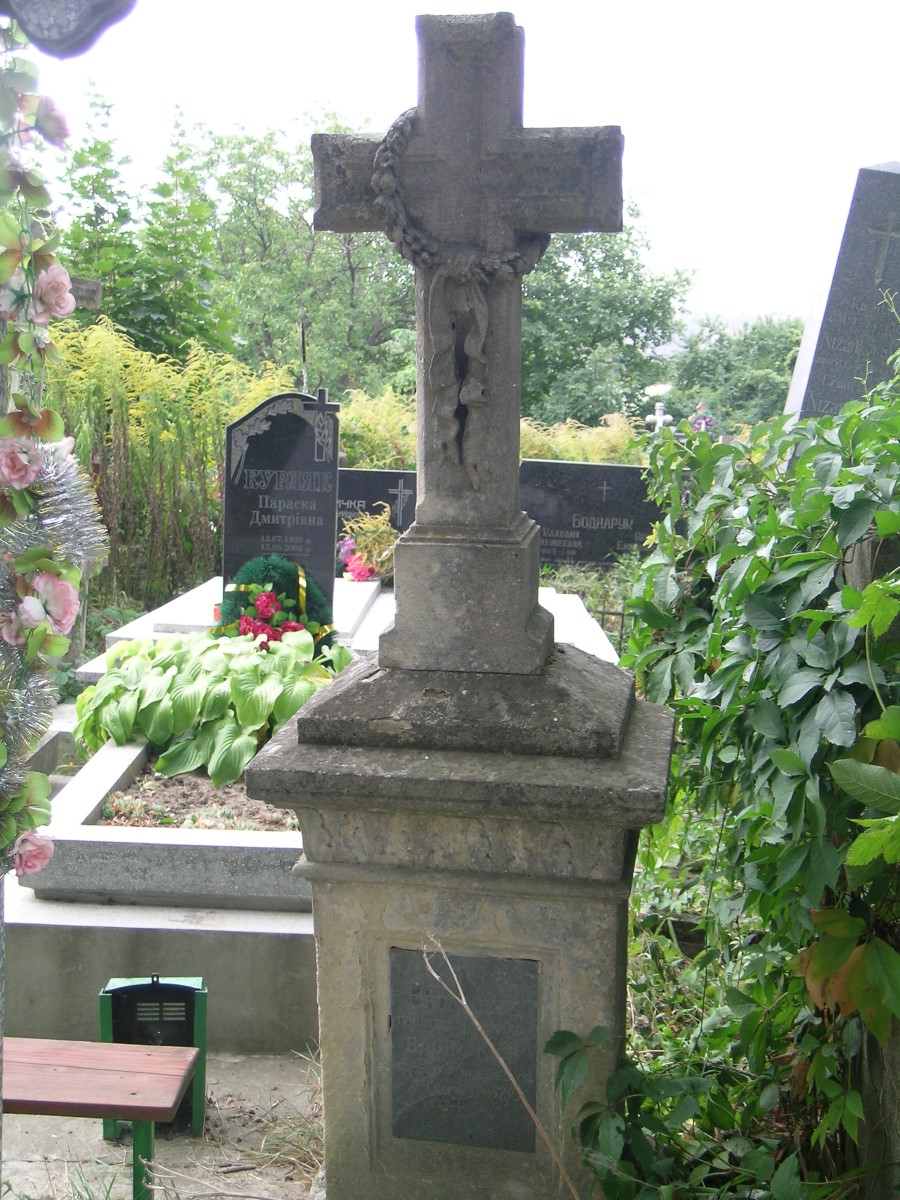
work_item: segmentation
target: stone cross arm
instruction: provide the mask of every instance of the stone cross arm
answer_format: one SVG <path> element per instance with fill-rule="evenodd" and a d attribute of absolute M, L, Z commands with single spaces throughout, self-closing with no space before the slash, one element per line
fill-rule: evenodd
<path fill-rule="evenodd" d="M 520 232 L 616 232 L 622 229 L 621 163 L 623 139 L 618 126 L 590 128 L 524 128 L 507 135 L 482 161 L 482 173 L 495 208 L 509 226 Z M 376 209 L 373 182 L 374 156 L 382 139 L 380 135 L 351 134 L 343 135 L 315 134 L 311 140 L 316 169 L 315 227 L 340 232 L 381 230 L 385 222 Z M 411 198 L 426 187 L 425 176 L 439 173 L 433 160 L 410 167 Z"/>

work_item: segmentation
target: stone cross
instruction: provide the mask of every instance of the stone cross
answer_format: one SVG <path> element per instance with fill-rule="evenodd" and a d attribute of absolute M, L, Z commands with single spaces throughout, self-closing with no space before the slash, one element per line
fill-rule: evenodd
<path fill-rule="evenodd" d="M 645 420 L 646 424 L 650 427 L 654 435 L 658 435 L 664 427 L 673 423 L 673 417 L 665 411 L 665 405 L 663 401 L 655 401 L 654 412 L 646 415 Z"/>
<path fill-rule="evenodd" d="M 525 129 L 522 124 L 523 36 L 510 13 L 416 19 L 420 50 L 418 107 L 402 116 L 383 139 L 360 135 L 315 135 L 312 144 L 316 175 L 316 227 L 339 231 L 384 230 L 398 251 L 416 267 L 418 436 L 416 521 L 395 550 L 397 613 L 394 629 L 382 638 L 378 659 L 383 666 L 427 670 L 539 673 L 552 647 L 552 618 L 538 606 L 539 530 L 521 511 L 519 484 L 521 277 L 536 266 L 553 233 L 621 230 L 621 133 L 617 127 L 589 129 Z"/>
<path fill-rule="evenodd" d="M 19 22 L 29 40 L 45 52 L 63 58 L 80 54 L 89 47 L 106 28 L 123 17 L 133 9 L 137 0 L 0 0 L 0 16 L 10 16 Z"/>

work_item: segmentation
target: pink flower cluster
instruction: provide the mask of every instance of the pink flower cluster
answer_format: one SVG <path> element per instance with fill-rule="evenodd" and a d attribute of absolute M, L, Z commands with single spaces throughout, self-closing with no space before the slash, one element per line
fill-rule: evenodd
<path fill-rule="evenodd" d="M 354 581 L 365 581 L 372 578 L 377 575 L 376 569 L 366 562 L 362 555 L 358 553 L 350 556 L 345 563 L 345 577 L 348 576 Z"/>
<path fill-rule="evenodd" d="M 49 862 L 52 858 L 54 853 L 54 845 L 51 837 L 33 832 L 28 832 L 20 835 L 16 840 L 13 846 L 13 863 L 16 875 L 20 877 L 41 871 Z"/>
<path fill-rule="evenodd" d="M 26 638 L 26 630 L 35 628 L 43 622 L 48 624 L 52 633 L 65 636 L 70 633 L 80 610 L 80 600 L 77 589 L 70 583 L 50 573 L 43 572 L 35 575 L 31 581 L 32 592 L 24 596 L 13 613 L 0 613 L 0 638 L 9 645 L 16 646 L 24 645 Z"/>
<path fill-rule="evenodd" d="M 0 438 L 0 485 L 17 490 L 28 489 L 36 480 L 43 464 L 43 456 L 41 450 L 34 442 L 24 438 Z"/>

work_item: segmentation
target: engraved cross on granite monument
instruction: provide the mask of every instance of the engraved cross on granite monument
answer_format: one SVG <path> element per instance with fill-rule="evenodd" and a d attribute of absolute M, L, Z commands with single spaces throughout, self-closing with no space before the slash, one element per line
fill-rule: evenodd
<path fill-rule="evenodd" d="M 340 231 L 384 229 L 398 251 L 416 266 L 418 446 L 416 522 L 399 543 L 395 554 L 397 613 L 394 629 L 381 639 L 380 665 L 407 668 L 533 673 L 542 669 L 552 645 L 552 617 L 538 606 L 539 530 L 521 511 L 519 480 L 521 278 L 536 266 L 553 232 L 616 231 L 622 229 L 621 134 L 617 127 L 590 129 L 525 129 L 522 125 L 522 36 L 509 13 L 487 16 L 419 17 L 420 75 L 418 108 L 402 115 L 384 139 L 359 135 L 317 135 L 312 139 L 316 176 L 316 227 Z"/>
<path fill-rule="evenodd" d="M 522 34 L 509 13 L 476 17 L 419 17 L 420 101 L 382 140 L 353 136 L 314 138 L 319 225 L 341 230 L 386 228 L 397 249 L 416 264 L 418 405 L 417 518 L 396 549 L 397 618 L 375 655 L 363 655 L 306 705 L 248 766 L 249 794 L 297 811 L 305 851 L 294 872 L 312 883 L 324 1097 L 327 1200 L 468 1200 L 472 1195 L 537 1200 L 564 1195 L 567 1187 L 508 1080 L 462 1013 L 425 970 L 421 949 L 433 934 L 449 956 L 472 1006 L 585 1195 L 589 1186 L 554 1093 L 554 1062 L 541 1052 L 553 1031 L 607 1025 L 613 1040 L 598 1050 L 574 1105 L 603 1095 L 623 1036 L 628 897 L 638 828 L 662 817 L 672 734 L 671 713 L 637 699 L 632 675 L 569 646 L 552 646 L 552 621 L 537 603 L 539 532 L 521 512 L 518 479 L 521 277 L 536 264 L 552 230 L 618 229 L 621 215 L 619 130 L 522 129 Z"/>

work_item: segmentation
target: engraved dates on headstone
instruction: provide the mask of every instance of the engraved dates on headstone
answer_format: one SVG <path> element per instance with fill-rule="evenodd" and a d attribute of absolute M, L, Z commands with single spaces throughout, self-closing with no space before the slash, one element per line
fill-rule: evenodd
<path fill-rule="evenodd" d="M 278 554 L 298 563 L 315 579 L 331 603 L 334 577 L 338 474 L 338 405 L 327 403 L 327 391 L 320 389 L 316 398 L 299 393 L 284 393 L 273 397 L 227 427 L 224 520 L 223 576 L 228 584 L 244 562 L 259 555 Z"/>
<path fill-rule="evenodd" d="M 390 959 L 392 1132 L 394 1137 L 533 1153 L 535 1146 L 535 1129 L 505 1074 L 458 1003 L 428 974 L 421 951 L 391 948 Z M 449 956 L 469 1003 L 533 1107 L 539 1046 L 537 1034 L 540 963 L 532 960 L 454 954 Z M 446 964 L 436 955 L 431 958 L 437 972 L 453 986 Z"/>

